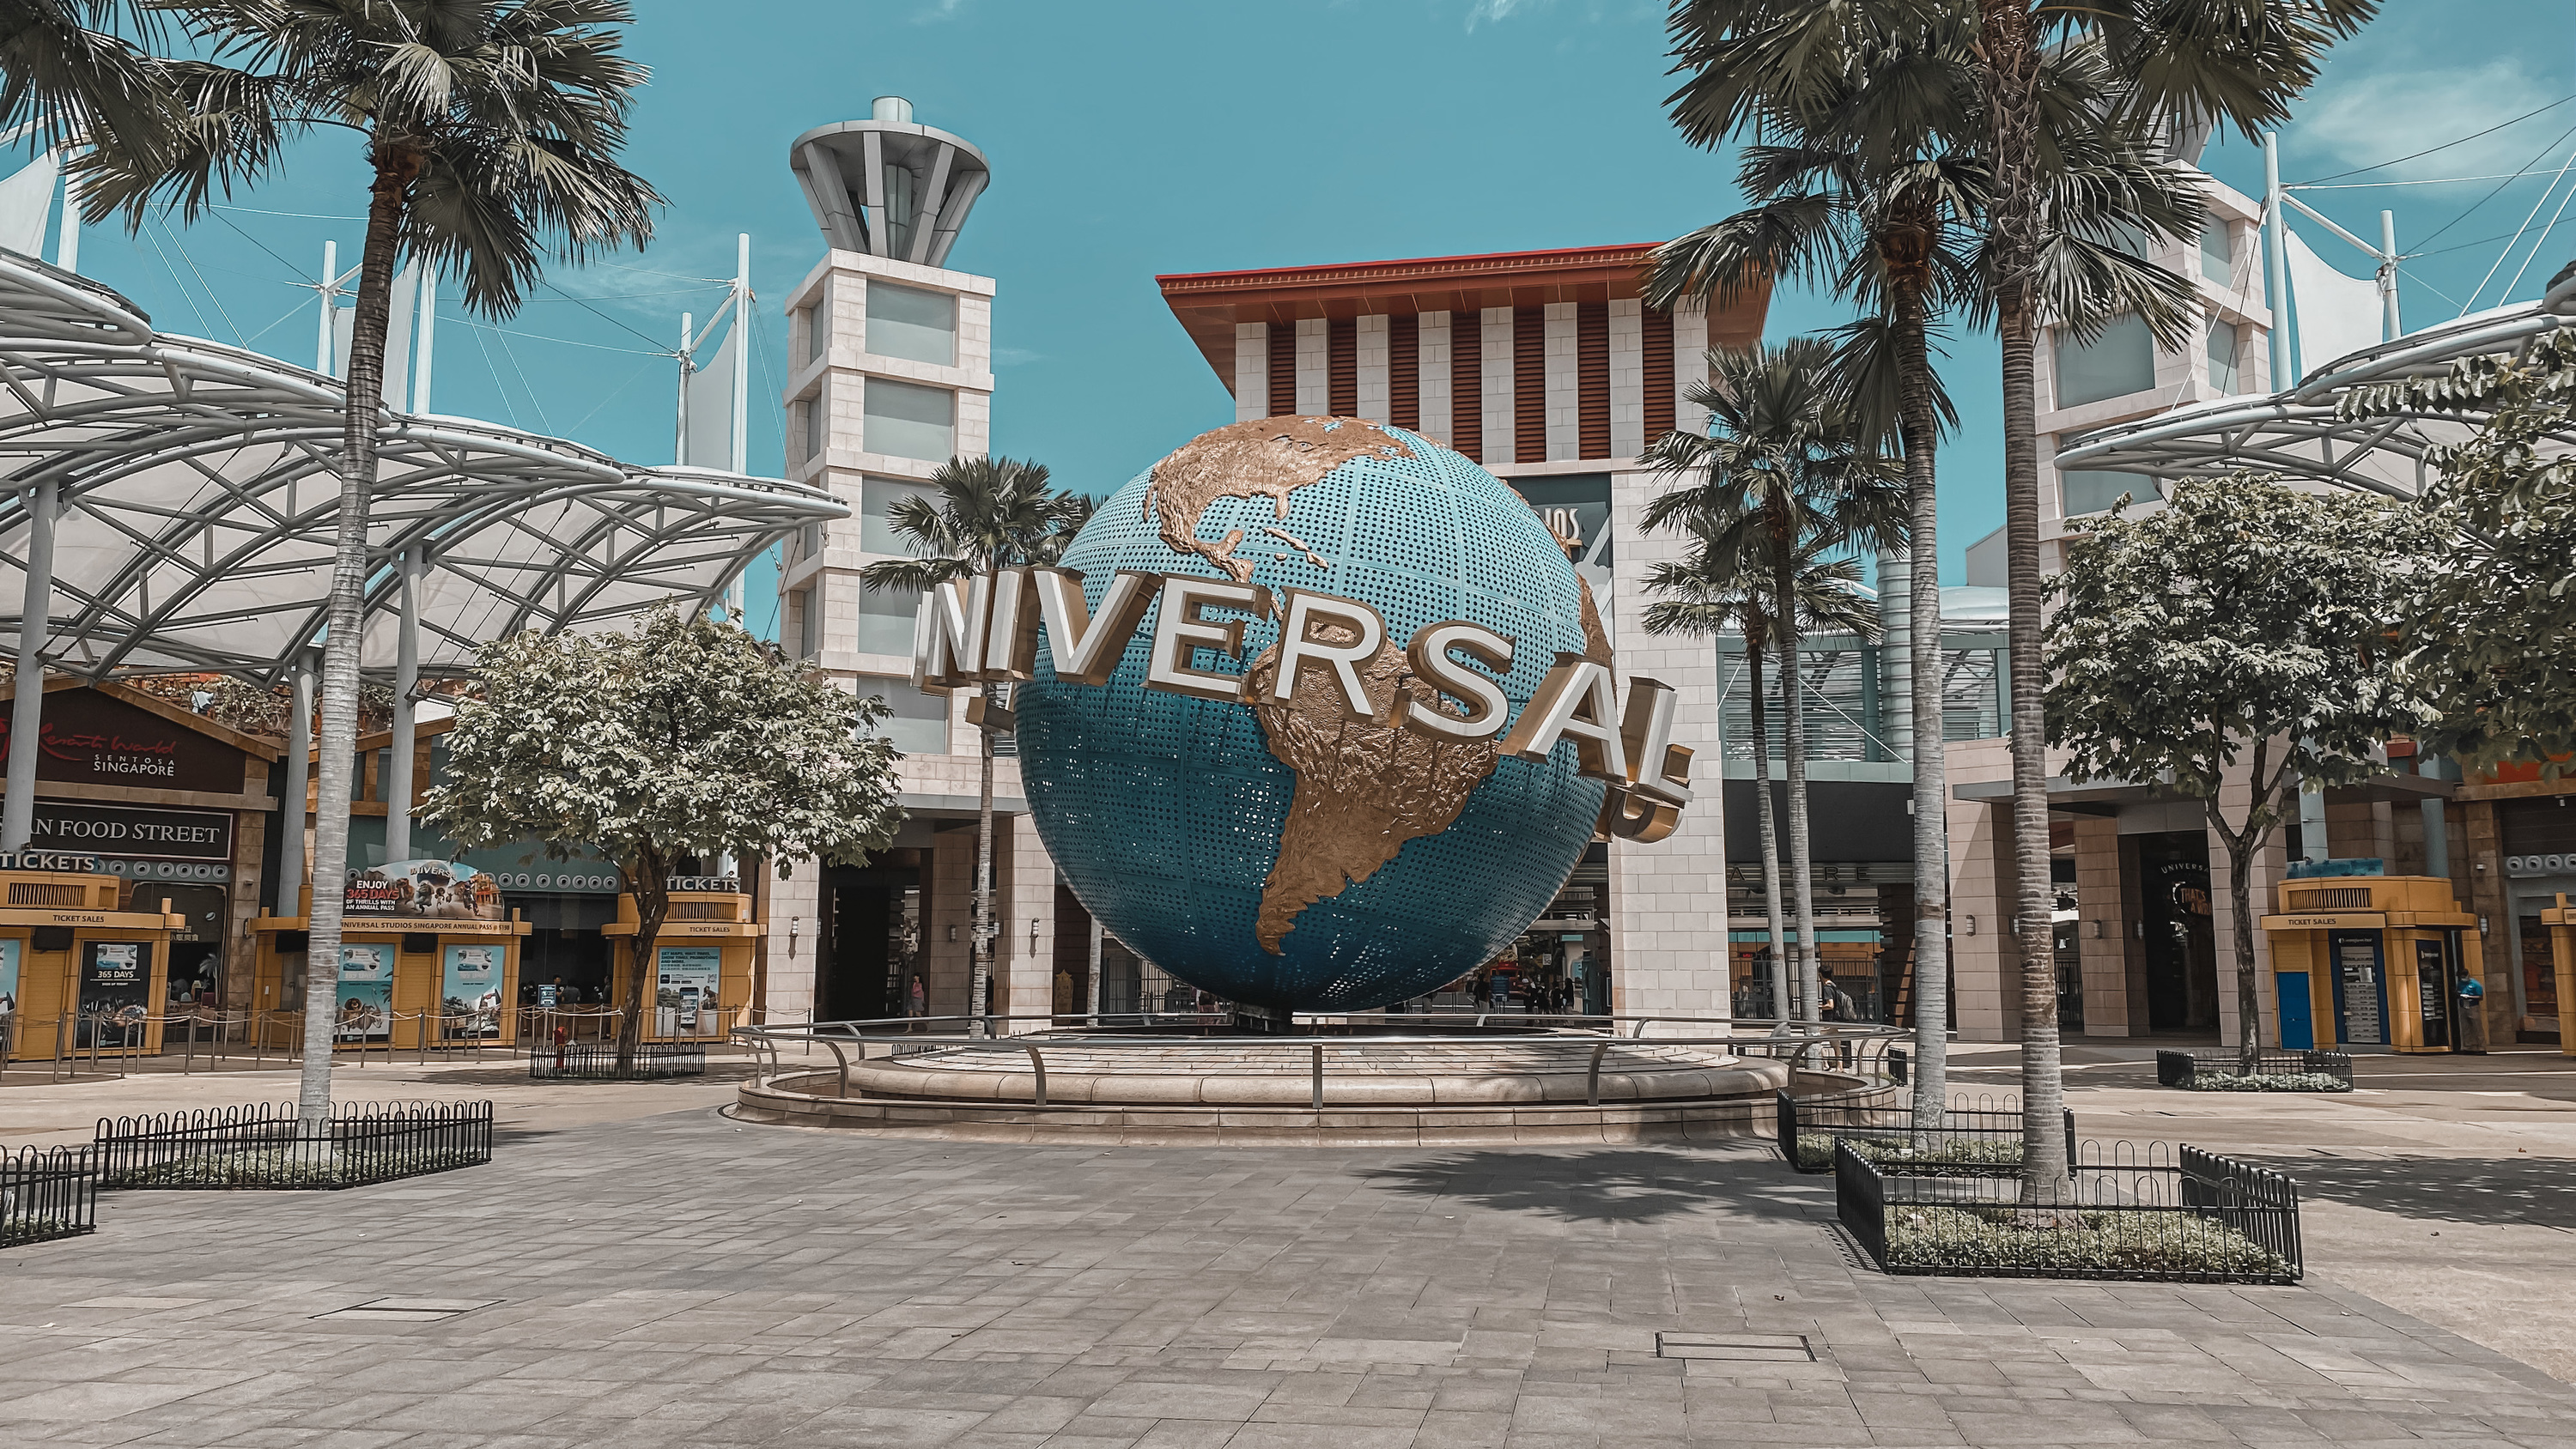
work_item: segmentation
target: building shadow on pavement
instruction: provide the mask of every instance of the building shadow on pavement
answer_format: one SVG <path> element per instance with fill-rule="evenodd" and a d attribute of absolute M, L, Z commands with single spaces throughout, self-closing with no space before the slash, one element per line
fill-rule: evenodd
<path fill-rule="evenodd" d="M 1410 1195 L 1461 1200 L 1500 1211 L 1538 1214 L 1569 1222 L 1593 1224 L 1645 1223 L 1693 1212 L 1713 1210 L 1785 1218 L 1809 1217 L 1821 1202 L 1830 1212 L 1830 1182 L 1796 1177 L 1767 1148 L 1722 1154 L 1630 1148 L 1572 1152 L 1491 1150 L 1461 1152 L 1370 1170 L 1362 1174 L 1375 1185 Z"/>
<path fill-rule="evenodd" d="M 2528 1224 L 2576 1232 L 2576 1162 L 2561 1159 L 2516 1157 L 2503 1159 L 2279 1160 L 2266 1164 L 2291 1175 L 2303 1197 L 2333 1201 L 2417 1218 L 2492 1225 Z"/>

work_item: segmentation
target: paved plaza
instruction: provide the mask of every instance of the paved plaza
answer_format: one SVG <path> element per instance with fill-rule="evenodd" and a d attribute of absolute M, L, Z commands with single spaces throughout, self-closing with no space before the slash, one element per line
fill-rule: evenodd
<path fill-rule="evenodd" d="M 111 1194 L 96 1237 L 0 1252 L 0 1443 L 585 1448 L 591 1445 L 1327 1446 L 2227 1444 L 2576 1444 L 2576 1391 L 2531 1366 L 2354 1291 L 2340 1272 L 2369 1233 L 2312 1231 L 2306 1287 L 2253 1288 L 1887 1278 L 1856 1266 L 1832 1227 L 1830 1180 L 1789 1174 L 1765 1147 L 1410 1151 L 1034 1148 L 744 1126 L 720 1116 L 721 1083 L 538 1088 L 434 1070 L 378 1076 L 369 1086 L 499 1096 L 505 1128 L 492 1166 L 340 1194 Z M 2566 1243 L 2562 1155 L 2501 1190 L 2464 1185 L 2494 1169 L 2449 1170 L 2467 1200 L 2466 1241 L 2514 1226 Z M 2321 1220 L 2408 1177 L 2385 1152 L 2337 1159 L 2332 1184 L 2311 1188 Z M 2208 1099 L 2083 1087 L 2087 1135 L 2126 1112 L 2208 1108 Z M 25 1141 L 67 1087 L 0 1090 L 0 1136 Z M 2247 1120 L 2369 1112 L 2370 1091 L 2336 1102 L 2222 1104 Z M 2403 1233 L 2441 1230 L 2447 1202 L 2390 1199 Z M 93 1090 L 143 1095 L 179 1087 L 139 1078 Z M 2437 1283 L 2457 1265 L 2439 1257 L 2409 1280 Z"/>

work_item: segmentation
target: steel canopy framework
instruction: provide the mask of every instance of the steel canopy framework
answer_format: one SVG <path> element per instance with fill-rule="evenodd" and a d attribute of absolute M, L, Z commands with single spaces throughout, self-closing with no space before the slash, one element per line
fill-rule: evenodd
<path fill-rule="evenodd" d="M 2561 272 L 2542 300 L 2465 317 L 2352 353 L 2314 371 L 2297 386 L 2264 398 L 2219 400 L 2086 435 L 2059 452 L 2055 460 L 2060 469 L 2096 469 L 2175 477 L 2215 477 L 2246 469 L 2405 499 L 2420 495 L 2427 483 L 2425 455 L 2434 447 L 2461 442 L 2485 419 L 2476 413 L 2404 413 L 2355 419 L 2339 416 L 2340 401 L 2356 390 L 2448 373 L 2454 363 L 2475 356 L 2515 351 L 2555 331 L 2576 326 L 2576 267 Z M 2560 449 L 2576 451 L 2576 434 L 2562 433 L 2555 440 Z"/>
<path fill-rule="evenodd" d="M 0 496 L 0 636 L 16 645 L 39 496 L 55 499 L 51 603 L 41 645 L 52 670 L 91 678 L 201 669 L 275 680 L 323 634 L 340 507 L 334 471 L 346 406 L 339 381 L 224 344 L 156 333 L 141 310 L 105 287 L 16 254 L 0 253 L 0 465 L 15 493 Z M 421 672 L 463 673 L 478 642 L 525 630 L 579 631 L 611 626 L 668 599 L 709 607 L 756 554 L 796 529 L 849 513 L 826 489 L 705 469 L 632 467 L 575 444 L 480 421 L 387 412 L 372 508 L 364 668 L 389 677 L 397 661 L 401 560 L 414 559 Z"/>

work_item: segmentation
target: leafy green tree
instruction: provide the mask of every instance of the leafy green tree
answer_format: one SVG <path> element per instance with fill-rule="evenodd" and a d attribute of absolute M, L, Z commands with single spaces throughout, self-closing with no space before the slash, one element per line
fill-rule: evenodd
<path fill-rule="evenodd" d="M 2441 377 L 2410 380 L 2356 393 L 2340 403 L 2345 417 L 2368 418 L 2403 413 L 2455 418 L 2476 429 L 2465 441 L 2429 451 L 2425 460 L 2435 477 L 2425 496 L 2448 539 L 2402 629 L 2406 671 L 2434 698 L 2442 717 L 2422 738 L 2433 751 L 2484 766 L 2511 760 L 2537 763 L 2552 777 L 2576 770 L 2576 505 L 2576 460 L 2566 441 L 2576 435 L 2576 335 L 2561 331 L 2535 340 L 2523 351 L 2463 359 Z M 2552 283 L 2560 287 L 2576 275 L 2573 264 Z"/>
<path fill-rule="evenodd" d="M 1963 6 L 1805 5 L 1772 0 L 1693 0 L 1675 13 L 1676 58 L 1690 77 L 1671 99 L 1675 124 L 1692 143 L 1709 147 L 1749 133 L 1738 176 L 1749 208 L 1658 248 L 1645 295 L 1656 306 L 1691 297 L 1720 307 L 1781 277 L 1821 286 L 1870 310 L 1840 329 L 1836 363 L 1862 415 L 1877 419 L 1905 460 L 1908 502 L 1910 710 L 1914 741 L 1916 1109 L 1935 1115 L 1946 1108 L 1948 878 L 1937 535 L 1936 447 L 1957 420 L 1933 366 L 1932 350 L 1948 320 L 1982 320 L 1992 312 L 1980 253 L 1990 177 L 1974 14 Z M 2048 114 L 2058 122 L 2047 157 L 2049 235 L 2040 257 L 2040 287 L 2055 315 L 2084 327 L 2126 310 L 2150 319 L 2160 337 L 2177 346 L 2189 325 L 2189 284 L 2123 250 L 2148 228 L 2173 233 L 2197 225 L 2197 198 L 2130 129 L 2109 122 L 2112 81 L 2097 45 L 2068 45 L 2044 58 L 2041 80 Z"/>
<path fill-rule="evenodd" d="M 2418 733 L 2435 717 L 2431 701 L 2400 667 L 2393 639 L 2422 561 L 2434 552 L 2435 528 L 2417 511 L 2362 495 L 2300 493 L 2266 474 L 2177 483 L 2167 506 L 2134 518 L 2122 506 L 2069 548 L 2067 570 L 2052 581 L 2051 682 L 2044 701 L 2068 779 L 2148 782 L 2198 801 L 2228 856 L 2241 1070 L 2250 1074 L 2261 1042 L 2250 875 L 2279 823 L 2296 815 L 2295 792 L 2357 782 L 2385 768 L 2378 756 L 2389 737 Z M 2221 797 L 2241 760 L 2249 795 L 2233 817 Z"/>
<path fill-rule="evenodd" d="M 1831 346 L 1819 338 L 1796 338 L 1777 346 L 1707 353 L 1709 378 L 1689 389 L 1689 400 L 1712 413 L 1708 436 L 1676 430 L 1649 444 L 1645 461 L 1675 484 L 1649 502 L 1641 520 L 1648 531 L 1694 522 L 1704 525 L 1703 545 L 1728 555 L 1755 554 L 1771 580 L 1773 640 L 1783 656 L 1784 752 L 1787 758 L 1789 873 L 1799 930 L 1798 1009 L 1805 1020 L 1818 1020 L 1816 988 L 1821 965 L 1815 939 L 1802 676 L 1796 666 L 1801 619 L 1796 610 L 1798 560 L 1805 551 L 1895 547 L 1903 540 L 1905 497 L 1900 464 L 1880 450 L 1879 432 L 1857 413 L 1833 375 Z"/>
<path fill-rule="evenodd" d="M 994 574 L 1010 566 L 1055 564 L 1094 509 L 1091 499 L 1051 488 L 1048 468 L 1034 461 L 959 456 L 940 466 L 930 481 L 937 492 L 913 494 L 897 501 L 888 511 L 889 526 L 913 545 L 915 557 L 870 563 L 859 574 L 869 590 L 918 593 L 955 578 Z M 968 1012 L 975 1016 L 989 1012 L 993 938 L 992 890 L 994 738 L 1004 725 L 1001 700 L 987 695 L 977 716 L 980 758 L 977 861 L 972 908 L 973 947 Z"/>
<path fill-rule="evenodd" d="M 1656 563 L 1646 581 L 1649 590 L 1663 596 L 1647 606 L 1642 619 L 1648 632 L 1713 638 L 1733 631 L 1742 638 L 1749 679 L 1747 696 L 1767 921 L 1769 929 L 1774 1013 L 1785 1027 L 1791 1017 L 1792 987 L 1783 908 L 1764 681 L 1764 661 L 1774 629 L 1771 612 L 1776 582 L 1760 550 L 1749 551 L 1712 520 L 1692 519 L 1685 525 L 1698 541 L 1684 558 Z M 1794 578 L 1798 613 L 1806 630 L 1876 637 L 1879 622 L 1875 610 L 1861 598 L 1858 562 L 1849 558 L 1825 558 L 1813 543 L 1800 551 Z M 1796 689 L 1792 674 L 1780 671 L 1784 693 Z"/>
<path fill-rule="evenodd" d="M 2024 1178 L 2031 1197 L 2054 1197 L 2069 1180 L 2060 1121 L 2063 1099 L 2055 1000 L 2043 693 L 2043 585 L 2039 569 L 2039 477 L 2035 359 L 2038 330 L 2048 309 L 2040 268 L 2052 222 L 2045 152 L 2067 130 L 2109 120 L 2139 134 L 2204 120 L 2254 134 L 2287 118 L 2289 104 L 2312 82 L 2325 50 L 2374 15 L 2379 0 L 1979 0 L 1975 49 L 1984 83 L 1992 187 L 1984 259 L 2001 346 L 2014 850 L 2019 882 L 2017 943 L 2022 954 Z M 2099 45 L 2107 70 L 2124 84 L 2107 114 L 2050 115 L 2042 79 L 2050 46 L 2069 42 Z M 2086 209 L 2072 199 L 2058 202 L 2060 231 L 2082 219 Z M 1909 7 L 1919 0 L 1858 0 Z"/>
<path fill-rule="evenodd" d="M 668 907 L 667 879 L 686 857 L 775 861 L 783 879 L 801 859 L 856 863 L 888 844 L 901 820 L 891 746 L 871 733 L 884 708 L 804 672 L 776 649 L 732 624 L 688 617 L 666 606 L 643 618 L 632 631 L 580 636 L 516 635 L 478 649 L 477 693 L 462 703 L 447 741 L 448 779 L 429 793 L 422 815 L 468 849 L 532 839 L 558 860 L 592 847 L 613 861 L 638 910 L 633 967 L 620 994 L 618 1068 L 630 1069 L 646 1020 L 644 993 Z"/>
<path fill-rule="evenodd" d="M 130 230 L 168 203 L 192 221 L 215 200 L 284 166 L 290 143 L 322 127 L 362 138 L 372 175 L 347 374 L 336 553 L 323 654 L 314 858 L 325 871 L 344 861 L 352 784 L 364 589 L 379 565 L 368 549 L 392 282 L 405 254 L 461 278 L 465 304 L 495 319 L 511 315 L 539 274 L 550 235 L 557 255 L 575 259 L 651 238 L 652 187 L 617 165 L 632 97 L 648 73 L 621 53 L 621 30 L 633 17 L 622 0 L 169 0 L 154 6 L 178 16 L 196 53 L 156 64 L 181 113 L 169 131 L 99 131 L 73 169 L 92 223 L 122 212 Z M 327 1044 L 342 926 L 340 893 L 325 886 L 312 903 L 305 1041 Z M 330 1052 L 305 1051 L 299 1109 L 308 1125 L 328 1117 Z"/>

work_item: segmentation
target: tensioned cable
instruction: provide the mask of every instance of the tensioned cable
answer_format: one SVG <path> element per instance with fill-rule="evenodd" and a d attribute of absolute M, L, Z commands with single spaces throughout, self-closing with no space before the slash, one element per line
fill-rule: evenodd
<path fill-rule="evenodd" d="M 2561 200 L 2552 220 L 2534 239 L 2533 244 L 2522 265 L 2500 294 L 2499 303 L 2508 300 L 2537 256 L 2549 231 L 2555 228 L 2565 216 L 2570 202 L 2576 200 L 2576 186 L 2571 186 Z M 2507 244 L 2506 255 L 2510 254 L 2511 244 Z M 2571 156 L 2571 164 L 2576 164 L 2576 156 Z"/>
<path fill-rule="evenodd" d="M 2526 113 L 2481 130 L 2400 158 L 2357 168 L 2294 185 L 2306 186 L 2392 166 L 2436 153 L 2506 128 L 2576 99 L 2576 93 L 2571 93 Z"/>
<path fill-rule="evenodd" d="M 2576 167 L 2576 152 L 2571 152 L 2535 203 L 2532 209 L 2500 252 L 2497 259 L 2473 290 L 2468 303 L 2459 315 L 2464 316 L 2474 307 L 2485 285 L 2501 267 L 2503 261 L 2509 259 L 2511 251 L 2527 230 L 2540 209 L 2546 205 L 2559 184 L 2571 167 Z M 2540 241 L 2535 238 L 2535 252 Z"/>
<path fill-rule="evenodd" d="M 2537 173 L 2531 169 L 2517 172 L 2464 177 L 2326 185 L 2283 186 L 2285 191 L 2359 189 L 2370 189 L 2438 185 L 2497 180 L 2510 180 Z"/>
<path fill-rule="evenodd" d="M 2423 243 L 2429 243 L 2479 209 L 2510 185 L 2510 179 L 2500 183 L 2484 196 L 2425 238 Z M 2527 172 L 2541 164 L 2549 153 L 2556 150 L 2572 136 L 2576 136 L 2576 126 L 2572 126 L 2538 151 L 2523 170 Z"/>
<path fill-rule="evenodd" d="M 2441 255 L 2460 250 L 2471 249 L 2504 239 L 2513 234 L 2496 234 L 2488 237 L 2433 250 L 2408 252 L 2402 255 L 2410 259 Z M 2557 224 L 2542 229 L 2542 236 L 2553 230 Z"/>

